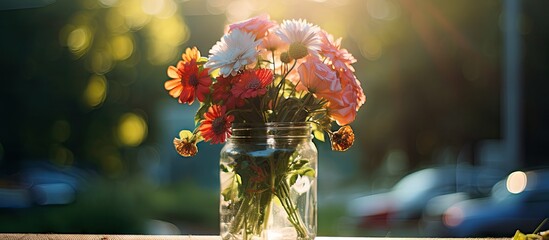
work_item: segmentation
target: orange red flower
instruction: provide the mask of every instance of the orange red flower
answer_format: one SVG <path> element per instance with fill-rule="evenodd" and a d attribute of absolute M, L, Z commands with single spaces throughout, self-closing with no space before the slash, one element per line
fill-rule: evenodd
<path fill-rule="evenodd" d="M 217 77 L 215 82 L 212 87 L 213 89 L 212 96 L 214 103 L 223 105 L 227 107 L 227 110 L 234 109 L 238 107 L 241 107 L 245 105 L 245 101 L 241 98 L 231 93 L 235 80 L 238 80 L 234 77 L 230 75 L 226 77 L 220 76 Z"/>
<path fill-rule="evenodd" d="M 204 119 L 200 122 L 199 131 L 204 140 L 212 143 L 213 144 L 221 143 L 225 142 L 228 137 L 232 134 L 231 125 L 235 117 L 226 113 L 226 107 L 218 105 L 212 105 L 204 115 Z"/>
<path fill-rule="evenodd" d="M 239 76 L 239 81 L 235 83 L 234 88 L 232 88 L 231 93 L 241 98 L 251 98 L 264 95 L 267 91 L 267 86 L 272 83 L 273 79 L 273 74 L 271 70 L 267 69 L 258 69 L 256 70 L 248 70 L 243 73 Z"/>
<path fill-rule="evenodd" d="M 189 105 L 193 103 L 196 96 L 199 101 L 204 102 L 210 91 L 210 88 L 212 81 L 208 73 L 208 68 L 200 69 L 197 62 L 200 57 L 200 54 L 196 48 L 191 49 L 187 48 L 186 53 L 182 55 L 182 59 L 175 67 L 170 65 L 167 71 L 167 75 L 173 79 L 167 80 L 164 85 L 165 89 L 168 90 L 170 95 L 175 98 L 178 98 L 179 103 L 188 103 Z"/>

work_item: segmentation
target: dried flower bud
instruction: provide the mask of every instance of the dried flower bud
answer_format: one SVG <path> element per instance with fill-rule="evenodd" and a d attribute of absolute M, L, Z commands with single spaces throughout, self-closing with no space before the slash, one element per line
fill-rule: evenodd
<path fill-rule="evenodd" d="M 332 150 L 337 151 L 345 151 L 348 149 L 353 145 L 355 137 L 352 128 L 348 125 L 342 127 L 337 131 L 332 134 L 330 138 L 331 142 Z"/>
<path fill-rule="evenodd" d="M 282 62 L 287 64 L 291 62 L 292 60 L 292 59 L 289 54 L 288 52 L 284 52 L 280 54 L 280 58 Z"/>
<path fill-rule="evenodd" d="M 190 157 L 196 155 L 198 151 L 198 149 L 196 145 L 196 143 L 191 142 L 187 142 L 183 140 L 176 138 L 175 137 L 173 142 L 176 150 L 181 156 L 186 157 Z"/>
<path fill-rule="evenodd" d="M 289 51 L 288 51 L 291 58 L 295 59 L 299 59 L 304 57 L 308 55 L 308 50 L 306 46 L 302 43 L 298 42 L 293 42 L 295 43 L 290 44 L 289 49 Z"/>
<path fill-rule="evenodd" d="M 174 138 L 173 142 L 176 150 L 181 156 L 186 157 L 190 157 L 196 155 L 198 151 L 198 149 L 196 145 L 197 141 L 198 138 L 191 132 L 187 130 L 182 130 L 179 134 L 180 138 Z"/>

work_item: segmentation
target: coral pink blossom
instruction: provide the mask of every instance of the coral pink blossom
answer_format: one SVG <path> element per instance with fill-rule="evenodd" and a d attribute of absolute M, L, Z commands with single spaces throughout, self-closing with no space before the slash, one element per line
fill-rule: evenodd
<path fill-rule="evenodd" d="M 356 62 L 356 59 L 345 49 L 341 49 L 341 38 L 334 41 L 334 37 L 330 34 L 324 31 L 321 31 L 321 40 L 320 53 L 330 61 L 334 68 L 339 71 L 348 69 L 353 72 L 355 71 L 351 64 Z"/>
<path fill-rule="evenodd" d="M 243 98 L 251 98 L 264 95 L 267 91 L 267 86 L 272 83 L 273 79 L 273 74 L 271 70 L 267 69 L 259 69 L 255 70 L 248 70 L 241 74 L 239 81 L 235 83 L 234 87 L 231 91 L 233 95 Z"/>
<path fill-rule="evenodd" d="M 299 66 L 298 71 L 300 77 L 300 81 L 297 87 L 297 90 L 306 90 L 314 94 L 318 97 L 329 99 L 336 97 L 335 95 L 341 90 L 341 86 L 335 71 L 319 60 L 318 58 L 310 56 L 306 60 L 306 61 Z"/>
<path fill-rule="evenodd" d="M 336 94 L 337 98 L 330 98 L 328 104 L 328 111 L 330 116 L 335 120 L 338 125 L 343 126 L 349 124 L 355 120 L 357 111 L 356 112 L 357 106 L 356 97 L 357 97 L 353 88 L 350 84 L 346 87 Z"/>
<path fill-rule="evenodd" d="M 238 29 L 244 32 L 253 33 L 255 36 L 256 40 L 263 38 L 266 34 L 268 30 L 276 25 L 276 23 L 270 20 L 270 15 L 261 15 L 256 17 L 255 17 L 236 23 L 229 25 L 229 32 L 235 29 Z"/>
<path fill-rule="evenodd" d="M 228 137 L 232 134 L 230 127 L 234 120 L 234 116 L 226 114 L 226 110 L 225 106 L 212 105 L 204 115 L 204 120 L 201 121 L 198 129 L 205 141 L 211 142 L 213 144 L 221 143 L 225 142 Z"/>
<path fill-rule="evenodd" d="M 287 48 L 288 44 L 281 39 L 275 32 L 276 32 L 276 28 L 272 28 L 274 29 L 271 29 L 263 39 L 263 40 L 260 46 L 264 48 L 269 51 L 274 51 L 283 48 Z"/>
<path fill-rule="evenodd" d="M 345 70 L 347 71 L 339 71 L 338 74 L 340 78 L 342 86 L 345 88 L 349 84 L 352 88 L 356 97 L 356 108 L 357 112 L 358 110 L 366 101 L 366 97 L 361 86 L 360 82 L 356 77 L 350 70 Z"/>
<path fill-rule="evenodd" d="M 360 84 L 360 83 L 354 74 L 349 70 L 346 71 L 338 71 L 338 75 L 341 81 L 342 89 L 333 98 L 329 98 L 328 109 L 330 115 L 332 119 L 336 121 L 338 125 L 342 126 L 352 123 L 356 117 L 357 110 L 366 102 L 366 97 Z"/>

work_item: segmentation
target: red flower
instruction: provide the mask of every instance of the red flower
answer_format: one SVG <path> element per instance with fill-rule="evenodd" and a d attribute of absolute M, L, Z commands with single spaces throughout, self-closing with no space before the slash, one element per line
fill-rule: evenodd
<path fill-rule="evenodd" d="M 235 77 L 229 75 L 228 77 L 219 76 L 216 81 L 213 85 L 213 89 L 212 98 L 215 103 L 222 103 L 228 109 L 232 109 L 244 106 L 245 104 L 244 100 L 237 96 L 236 96 L 230 92 L 233 87 Z"/>
<path fill-rule="evenodd" d="M 211 142 L 213 144 L 221 143 L 225 142 L 228 137 L 232 134 L 230 127 L 234 119 L 234 116 L 226 114 L 226 106 L 212 105 L 204 115 L 205 119 L 201 121 L 199 128 L 201 134 L 205 141 Z"/>
<path fill-rule="evenodd" d="M 234 87 L 231 91 L 233 94 L 242 98 L 252 98 L 258 96 L 264 95 L 267 91 L 266 87 L 273 82 L 273 74 L 271 70 L 267 69 L 258 69 L 256 70 L 248 70 L 240 75 L 240 80 L 235 83 Z"/>
<path fill-rule="evenodd" d="M 200 71 L 195 59 L 191 59 L 188 61 L 178 61 L 177 67 L 171 66 L 168 68 L 167 73 L 172 79 L 165 82 L 165 89 L 168 90 L 170 95 L 175 98 L 178 98 L 179 103 L 187 103 L 190 105 L 194 102 L 195 96 L 201 102 L 205 101 L 207 95 L 210 91 L 210 86 L 212 83 L 211 79 L 208 74 L 208 69 L 206 68 Z M 185 54 L 183 58 L 185 59 Z"/>

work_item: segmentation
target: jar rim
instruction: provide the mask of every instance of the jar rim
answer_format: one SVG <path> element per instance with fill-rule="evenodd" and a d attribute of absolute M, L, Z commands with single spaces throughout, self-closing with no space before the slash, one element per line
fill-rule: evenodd
<path fill-rule="evenodd" d="M 270 122 L 266 123 L 233 123 L 231 128 L 232 132 L 230 139 L 240 139 L 263 138 L 286 138 L 290 139 L 295 138 L 311 138 L 312 136 L 311 132 L 312 130 L 311 124 L 307 122 Z"/>
<path fill-rule="evenodd" d="M 251 129 L 272 128 L 310 128 L 311 124 L 307 122 L 267 122 L 265 123 L 232 123 L 231 129 L 232 127 L 233 131 L 235 129 Z"/>

